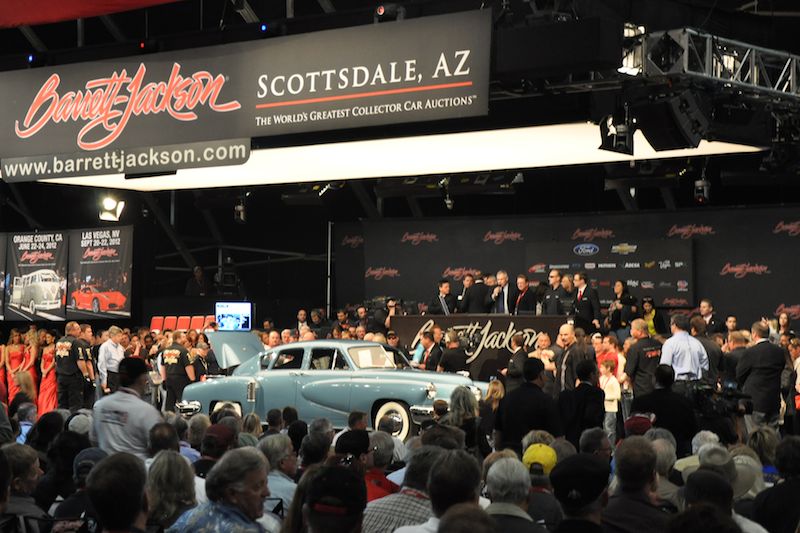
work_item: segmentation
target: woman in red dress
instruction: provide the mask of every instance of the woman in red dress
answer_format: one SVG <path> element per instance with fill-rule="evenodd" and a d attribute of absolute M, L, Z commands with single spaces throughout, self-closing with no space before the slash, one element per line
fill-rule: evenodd
<path fill-rule="evenodd" d="M 5 348 L 5 355 L 4 359 L 8 384 L 8 400 L 10 405 L 19 388 L 13 377 L 15 373 L 21 370 L 25 363 L 25 348 L 22 343 L 22 334 L 15 328 L 10 330 L 8 343 Z"/>
<path fill-rule="evenodd" d="M 57 408 L 57 385 L 55 373 L 55 343 L 57 335 L 54 331 L 48 331 L 45 336 L 45 344 L 43 345 L 41 361 L 41 371 L 42 375 L 37 403 L 38 411 L 38 415 L 40 416 Z"/>

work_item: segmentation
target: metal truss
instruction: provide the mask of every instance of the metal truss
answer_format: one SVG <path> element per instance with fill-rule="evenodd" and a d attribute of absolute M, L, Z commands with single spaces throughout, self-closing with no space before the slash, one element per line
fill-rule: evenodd
<path fill-rule="evenodd" d="M 624 58 L 622 72 L 647 78 L 686 77 L 720 83 L 725 87 L 735 88 L 753 97 L 768 97 L 773 100 L 782 100 L 796 104 L 800 103 L 800 56 L 715 36 L 689 28 L 654 32 L 635 37 Z"/>

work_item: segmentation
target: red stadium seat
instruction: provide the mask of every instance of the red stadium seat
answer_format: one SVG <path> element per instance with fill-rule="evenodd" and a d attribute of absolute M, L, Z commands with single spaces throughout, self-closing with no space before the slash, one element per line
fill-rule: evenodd
<path fill-rule="evenodd" d="M 205 317 L 201 315 L 199 316 L 192 316 L 190 324 L 189 329 L 193 329 L 198 331 L 202 331 L 204 325 Z"/>
<path fill-rule="evenodd" d="M 154 316 L 151 318 L 150 329 L 152 331 L 158 331 L 160 332 L 163 328 L 164 320 L 164 316 Z"/>
<path fill-rule="evenodd" d="M 208 325 L 209 323 L 217 321 L 215 315 L 207 315 L 205 318 L 205 324 L 203 325 Z"/>
<path fill-rule="evenodd" d="M 173 332 L 176 328 L 177 321 L 177 317 L 175 316 L 168 316 L 164 318 L 163 329 L 166 330 L 173 330 Z"/>
<path fill-rule="evenodd" d="M 192 319 L 188 316 L 180 316 L 177 320 L 176 328 L 174 329 L 179 330 L 188 330 Z"/>

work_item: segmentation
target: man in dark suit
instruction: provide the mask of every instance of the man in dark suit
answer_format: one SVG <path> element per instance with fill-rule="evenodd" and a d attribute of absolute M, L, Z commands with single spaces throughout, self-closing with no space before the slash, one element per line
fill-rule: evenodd
<path fill-rule="evenodd" d="M 512 354 L 506 369 L 500 371 L 506 377 L 505 381 L 506 395 L 524 383 L 523 370 L 525 361 L 529 358 L 524 348 L 524 336 L 518 332 L 511 339 L 510 343 Z"/>
<path fill-rule="evenodd" d="M 588 279 L 585 272 L 579 272 L 574 275 L 575 293 L 575 300 L 573 304 L 573 313 L 575 317 L 575 325 L 584 329 L 587 333 L 591 333 L 600 329 L 601 317 L 602 319 L 599 297 L 597 291 L 588 285 Z"/>
<path fill-rule="evenodd" d="M 574 389 L 576 385 L 577 373 L 577 366 L 581 361 L 586 360 L 595 361 L 594 355 L 589 353 L 584 342 L 578 342 L 574 326 L 567 324 L 560 326 L 558 344 L 564 349 L 555 357 L 555 385 L 553 389 L 554 396 L 557 396 L 561 391 Z"/>
<path fill-rule="evenodd" d="M 655 415 L 654 426 L 668 429 L 676 439 L 678 456 L 682 457 L 692 453 L 691 440 L 698 431 L 698 425 L 691 402 L 682 394 L 676 393 L 671 390 L 675 377 L 674 369 L 669 365 L 659 365 L 655 371 L 655 389 L 651 393 L 639 396 L 635 396 L 631 406 L 631 413 L 651 413 Z"/>
<path fill-rule="evenodd" d="M 701 343 L 706 351 L 708 358 L 709 369 L 708 373 L 704 378 L 710 385 L 715 386 L 724 370 L 723 365 L 723 355 L 720 346 L 707 336 L 707 325 L 704 319 L 700 316 L 695 316 L 690 319 L 691 335 Z"/>
<path fill-rule="evenodd" d="M 437 296 L 433 298 L 428 308 L 428 314 L 435 315 L 449 315 L 454 313 L 456 309 L 457 300 L 450 292 L 450 283 L 448 279 L 444 278 L 438 282 L 438 292 Z"/>
<path fill-rule="evenodd" d="M 497 284 L 493 289 L 491 296 L 492 302 L 491 312 L 498 314 L 512 314 L 514 306 L 516 288 L 510 285 L 507 272 L 500 270 L 496 276 Z"/>
<path fill-rule="evenodd" d="M 514 301 L 513 314 L 517 315 L 522 314 L 532 315 L 535 314 L 537 301 L 535 291 L 529 287 L 529 281 L 527 275 L 523 274 L 519 274 L 517 277 L 515 296 Z"/>
<path fill-rule="evenodd" d="M 524 361 L 523 372 L 525 382 L 502 399 L 499 405 L 495 419 L 494 434 L 494 442 L 498 450 L 508 448 L 514 450 L 518 455 L 522 456 L 522 438 L 532 430 L 544 430 L 557 437 L 563 434 L 556 404 L 554 400 L 541 390 L 544 383 L 544 364 L 539 358 L 529 358 Z"/>
<path fill-rule="evenodd" d="M 542 301 L 542 315 L 565 315 L 565 310 L 563 306 L 563 301 L 566 297 L 566 292 L 562 285 L 562 276 L 559 270 L 553 268 L 548 275 L 548 286 L 544 293 Z"/>
<path fill-rule="evenodd" d="M 433 334 L 429 331 L 422 334 L 420 341 L 423 347 L 423 351 L 422 360 L 419 364 L 419 368 L 423 369 L 423 370 L 436 371 L 442 355 L 442 349 L 434 340 Z"/>
<path fill-rule="evenodd" d="M 560 393 L 558 400 L 559 411 L 563 422 L 566 439 L 578 448 L 581 434 L 585 429 L 596 427 L 603 427 L 604 415 L 604 395 L 603 390 L 596 386 L 598 371 L 596 361 L 584 360 L 577 364 L 576 373 L 580 384 L 573 390 L 565 390 Z"/>
<path fill-rule="evenodd" d="M 736 374 L 737 380 L 743 392 L 751 396 L 753 404 L 753 415 L 745 415 L 745 422 L 748 433 L 764 425 L 768 425 L 777 428 L 781 396 L 781 374 L 786 364 L 786 359 L 782 348 L 769 342 L 769 327 L 762 322 L 755 322 L 751 329 L 751 335 L 754 345 L 746 349 L 737 365 Z"/>
<path fill-rule="evenodd" d="M 482 314 L 490 313 L 492 307 L 491 290 L 482 280 L 479 273 L 475 276 L 469 274 L 465 275 L 463 281 L 464 287 L 464 291 L 458 303 L 457 309 L 459 313 Z"/>
<path fill-rule="evenodd" d="M 699 310 L 700 314 L 706 323 L 706 330 L 708 335 L 712 335 L 715 333 L 727 334 L 727 328 L 725 324 L 714 312 L 712 301 L 707 298 L 705 298 L 700 301 Z"/>

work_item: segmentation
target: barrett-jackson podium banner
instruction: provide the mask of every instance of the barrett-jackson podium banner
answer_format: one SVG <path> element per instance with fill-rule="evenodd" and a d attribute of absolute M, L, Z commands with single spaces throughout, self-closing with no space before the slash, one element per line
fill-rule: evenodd
<path fill-rule="evenodd" d="M 467 349 L 470 372 L 473 378 L 482 381 L 487 381 L 500 375 L 499 371 L 507 366 L 510 355 L 510 340 L 518 332 L 525 337 L 525 349 L 532 352 L 536 341 L 541 333 L 547 333 L 554 343 L 560 326 L 567 322 L 567 318 L 559 316 L 528 316 L 455 314 L 448 316 L 416 315 L 394 316 L 391 320 L 391 328 L 398 334 L 401 344 L 413 350 L 425 332 L 430 331 L 435 324 L 447 330 L 452 328 L 471 345 Z"/>
<path fill-rule="evenodd" d="M 0 75 L 3 97 L 0 107 L 0 152 L 3 180 L 11 182 L 71 175 L 134 174 L 145 165 L 149 172 L 207 165 L 210 158 L 223 164 L 228 160 L 223 145 L 149 152 L 147 148 L 182 143 L 195 143 L 487 115 L 491 38 L 491 14 L 489 9 L 173 52 L 11 72 Z M 228 164 L 242 163 L 245 157 L 237 148 Z"/>
<path fill-rule="evenodd" d="M 131 285 L 133 242 L 133 226 L 114 228 L 99 228 L 72 231 L 70 235 L 70 264 L 69 297 L 67 301 L 67 316 L 72 319 L 130 317 L 131 313 Z"/>
<path fill-rule="evenodd" d="M 8 234 L 7 239 L 7 264 L 6 279 L 5 320 L 50 320 L 59 321 L 65 319 L 65 305 L 67 286 L 68 233 L 61 231 L 17 234 Z"/>

